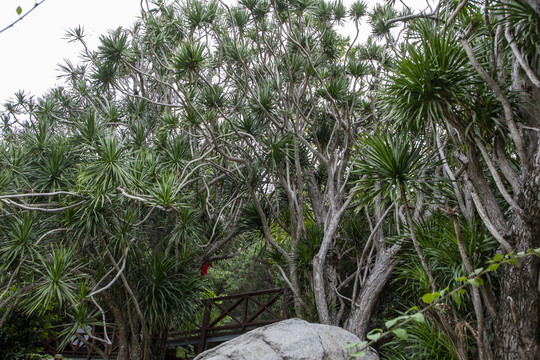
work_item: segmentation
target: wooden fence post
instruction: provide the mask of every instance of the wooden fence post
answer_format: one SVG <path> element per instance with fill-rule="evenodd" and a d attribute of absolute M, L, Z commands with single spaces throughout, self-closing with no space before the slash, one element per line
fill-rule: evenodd
<path fill-rule="evenodd" d="M 289 316 L 288 311 L 289 295 L 289 291 L 290 290 L 286 289 L 281 290 L 283 291 L 283 320 L 289 319 L 288 318 Z"/>
<path fill-rule="evenodd" d="M 246 328 L 247 317 L 248 311 L 248 303 L 249 299 L 248 295 L 245 295 L 244 298 L 243 314 L 242 319 L 242 324 L 241 331 L 244 332 Z"/>
<path fill-rule="evenodd" d="M 212 306 L 210 301 L 206 301 L 204 314 L 203 321 L 201 328 L 201 332 L 199 338 L 197 350 L 197 354 L 198 354 L 202 353 L 205 349 L 207 333 L 208 328 L 210 319 L 210 317 Z"/>

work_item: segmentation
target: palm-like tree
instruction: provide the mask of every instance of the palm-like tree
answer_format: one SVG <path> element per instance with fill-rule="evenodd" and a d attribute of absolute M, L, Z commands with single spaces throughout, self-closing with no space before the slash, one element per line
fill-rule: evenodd
<path fill-rule="evenodd" d="M 8 308 L 20 303 L 29 313 L 55 306 L 58 313 L 73 319 L 63 332 L 67 341 L 75 336 L 105 358 L 109 358 L 113 338 L 109 326 L 114 323 L 119 339 L 119 358 L 163 358 L 168 329 L 191 315 L 190 306 L 200 294 L 202 284 L 197 265 L 217 253 L 230 239 L 234 222 L 225 221 L 233 192 L 224 191 L 218 184 L 211 188 L 207 185 L 214 173 L 201 162 L 197 138 L 188 140 L 179 124 L 173 125 L 167 111 L 142 100 L 136 101 L 121 99 L 112 88 L 116 76 L 126 75 L 118 67 L 105 63 L 115 57 L 110 51 L 126 48 L 122 37 L 116 32 L 103 39 L 104 46 L 98 70 L 91 65 L 89 73 L 66 66 L 70 81 L 65 88 L 52 90 L 38 101 L 22 97 L 4 113 L 10 136 L 0 137 L 2 178 L 0 193 L 2 207 L 0 244 L 3 276 L 0 291 L 0 306 Z M 93 82 L 101 82 L 104 67 L 110 70 L 106 86 L 99 87 Z M 15 116 L 21 113 L 28 114 L 28 120 L 17 125 Z"/>
<path fill-rule="evenodd" d="M 444 175 L 455 183 L 454 191 L 461 213 L 470 224 L 475 215 L 473 207 L 499 245 L 502 252 L 522 251 L 539 246 L 535 228 L 537 224 L 526 214 L 539 214 L 538 203 L 527 196 L 538 193 L 538 187 L 531 182 L 538 165 L 536 155 L 539 149 L 536 140 L 531 141 L 532 133 L 519 130 L 539 123 L 530 116 L 538 113 L 538 104 L 525 101 L 538 92 L 538 46 L 529 42 L 538 38 L 539 12 L 523 1 L 512 1 L 508 3 L 498 2 L 486 13 L 472 3 L 465 7 L 447 3 L 441 9 L 446 22 L 443 26 L 430 20 L 415 21 L 408 26 L 413 35 L 394 65 L 389 67 L 390 73 L 386 88 L 388 111 L 392 118 L 414 132 L 420 131 L 437 140 L 440 157 L 444 164 Z M 501 285 L 500 301 L 494 306 L 486 291 L 482 291 L 482 304 L 490 309 L 489 314 L 498 330 L 490 334 L 492 343 L 496 344 L 493 357 L 498 358 L 534 358 L 538 353 L 540 346 L 533 334 L 537 323 L 526 320 L 538 307 L 538 298 L 525 295 L 533 285 L 528 275 L 518 275 L 516 269 L 505 267 L 498 272 Z M 512 341 L 512 326 L 528 330 L 519 331 L 520 342 Z M 538 268 L 537 259 L 526 259 L 527 269 Z M 502 36 L 496 38 L 492 36 L 496 31 Z M 508 72 L 520 67 L 522 71 Z M 491 358 L 487 350 L 484 358 Z"/>
<path fill-rule="evenodd" d="M 413 245 L 423 269 L 428 277 L 429 285 L 433 292 L 438 288 L 418 242 L 414 221 L 410 211 L 410 204 L 409 199 L 413 197 L 415 193 L 425 191 L 433 175 L 426 167 L 434 165 L 430 162 L 429 157 L 421 142 L 417 142 L 405 136 L 396 137 L 386 134 L 366 138 L 360 146 L 359 152 L 360 156 L 355 163 L 355 167 L 358 177 L 357 186 L 365 192 L 361 201 L 370 203 L 380 196 L 394 202 L 402 201 Z"/>

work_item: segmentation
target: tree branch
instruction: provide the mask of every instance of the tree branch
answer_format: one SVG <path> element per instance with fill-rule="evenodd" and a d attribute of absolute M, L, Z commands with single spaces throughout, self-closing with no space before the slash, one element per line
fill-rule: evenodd
<path fill-rule="evenodd" d="M 523 210 L 519 206 L 510 195 L 506 189 L 489 155 L 485 146 L 481 140 L 477 136 L 475 139 L 476 143 L 479 148 L 482 155 L 490 171 L 495 182 L 497 187 L 501 193 L 504 198 L 517 213 L 521 216 L 527 216 Z"/>
<path fill-rule="evenodd" d="M 505 32 L 505 36 L 518 62 L 521 66 L 525 72 L 531 82 L 535 87 L 540 88 L 540 81 L 532 69 L 528 65 L 526 62 L 517 46 L 511 33 L 507 23 Z"/>
<path fill-rule="evenodd" d="M 0 199 L 0 201 L 1 201 L 8 205 L 12 205 L 26 210 L 34 210 L 46 212 L 57 212 L 66 210 L 72 208 L 76 207 L 85 203 L 85 200 L 79 202 L 75 204 L 59 208 L 57 208 L 49 209 L 40 207 L 30 206 L 23 205 L 7 199 Z"/>
<path fill-rule="evenodd" d="M 413 14 L 399 17 L 391 19 L 385 22 L 385 26 L 398 22 L 405 22 L 411 20 L 422 18 L 425 19 L 425 18 L 435 20 L 439 19 L 438 18 L 434 13 L 424 14 L 426 13 L 422 13 L 418 14 Z"/>
<path fill-rule="evenodd" d="M 513 251 L 512 246 L 506 241 L 501 233 L 497 229 L 491 221 L 484 208 L 481 201 L 472 184 L 468 177 L 465 177 L 466 184 L 471 194 L 476 208 L 482 220 L 490 232 L 499 243 L 506 252 L 509 253 Z"/>
<path fill-rule="evenodd" d="M 82 195 L 71 192 L 63 191 L 55 191 L 57 192 L 43 193 L 32 193 L 16 194 L 0 195 L 0 200 L 3 199 L 11 199 L 16 198 L 31 197 L 48 196 L 65 195 L 69 195 L 79 197 L 83 197 Z"/>
<path fill-rule="evenodd" d="M 528 158 L 523 141 L 517 128 L 510 102 L 502 90 L 488 73 L 484 69 L 477 59 L 466 37 L 462 35 L 459 39 L 471 63 L 477 72 L 489 86 L 503 106 L 506 122 L 510 131 L 510 135 L 514 142 L 519 158 L 522 169 L 522 171 L 528 171 L 529 169 Z"/>
<path fill-rule="evenodd" d="M 47 0 L 42 0 L 39 2 L 35 3 L 33 7 L 28 11 L 22 15 L 15 21 L 1 30 L 0 29 L 0 33 L 1 33 L 7 30 L 12 27 L 16 24 L 22 20 L 33 11 L 40 5 Z"/>

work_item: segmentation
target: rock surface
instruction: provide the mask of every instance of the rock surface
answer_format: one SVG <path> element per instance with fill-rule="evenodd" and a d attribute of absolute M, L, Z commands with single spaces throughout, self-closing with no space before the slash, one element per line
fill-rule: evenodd
<path fill-rule="evenodd" d="M 202 353 L 194 360 L 349 360 L 349 354 L 357 350 L 345 348 L 348 343 L 357 343 L 361 340 L 353 334 L 343 329 L 328 325 L 314 324 L 298 319 L 290 319 L 253 330 L 241 336 Z M 362 360 L 378 360 L 379 358 L 373 350 L 369 350 Z"/>

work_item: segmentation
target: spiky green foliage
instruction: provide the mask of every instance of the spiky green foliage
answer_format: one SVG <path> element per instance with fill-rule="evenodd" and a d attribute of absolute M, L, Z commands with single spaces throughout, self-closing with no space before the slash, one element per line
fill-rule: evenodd
<path fill-rule="evenodd" d="M 429 322 L 421 323 L 413 322 L 405 328 L 409 337 L 405 340 L 397 338 L 385 345 L 384 353 L 385 359 L 394 360 L 406 360 L 413 359 L 417 360 L 424 359 L 442 359 L 455 360 L 459 358 L 455 352 L 451 343 L 447 336 L 442 332 L 433 324 Z M 462 331 L 466 331 L 464 328 Z"/>
<path fill-rule="evenodd" d="M 471 86 L 474 78 L 468 66 L 467 56 L 457 40 L 457 35 L 451 31 L 435 29 L 430 22 L 418 23 L 419 39 L 409 44 L 406 50 L 391 68 L 391 73 L 388 77 L 384 100 L 389 109 L 388 116 L 394 124 L 398 126 L 402 125 L 409 129 L 423 129 L 430 120 L 436 121 L 446 119 L 459 128 L 465 128 L 466 124 L 462 123 L 455 115 L 468 107 L 467 87 Z"/>
<path fill-rule="evenodd" d="M 415 192 L 426 190 L 429 185 L 428 179 L 433 180 L 428 168 L 434 164 L 429 162 L 432 155 L 428 153 L 421 142 L 415 141 L 406 136 L 397 137 L 388 133 L 383 135 L 377 135 L 364 139 L 359 143 L 358 154 L 362 154 L 355 163 L 355 171 L 358 177 L 357 186 L 365 192 L 362 202 L 370 203 L 380 195 L 384 198 L 395 201 L 401 197 L 401 187 L 405 188 L 406 192 L 411 195 Z"/>

